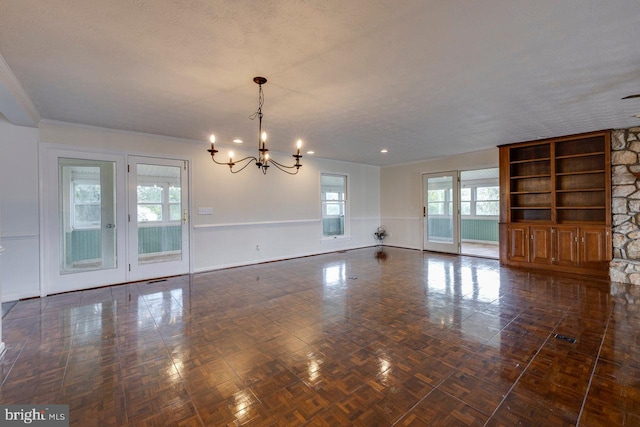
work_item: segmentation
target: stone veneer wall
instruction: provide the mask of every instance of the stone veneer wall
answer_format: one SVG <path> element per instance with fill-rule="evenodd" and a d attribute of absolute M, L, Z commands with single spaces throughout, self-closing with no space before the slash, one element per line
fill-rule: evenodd
<path fill-rule="evenodd" d="M 612 132 L 612 147 L 611 160 L 612 182 L 612 231 L 613 259 L 610 264 L 610 280 L 615 282 L 640 285 L 640 181 L 633 173 L 640 173 L 640 127 L 623 130 L 616 130 Z"/>

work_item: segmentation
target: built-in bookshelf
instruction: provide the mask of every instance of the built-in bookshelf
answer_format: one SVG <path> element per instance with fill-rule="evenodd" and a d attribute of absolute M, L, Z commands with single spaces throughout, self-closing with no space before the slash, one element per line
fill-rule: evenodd
<path fill-rule="evenodd" d="M 564 269 L 571 267 L 571 262 L 567 262 L 561 250 L 570 250 L 576 254 L 585 253 L 584 257 L 592 257 L 588 247 L 581 247 L 585 239 L 580 233 L 602 229 L 603 243 L 599 250 L 606 258 L 611 249 L 606 247 L 610 241 L 611 202 L 610 191 L 611 184 L 610 171 L 610 132 L 604 131 L 500 146 L 501 194 L 504 199 L 501 203 L 501 240 L 506 249 L 502 251 L 503 262 L 520 264 L 533 262 L 552 265 L 557 262 Z M 576 258 L 576 267 L 587 268 Z M 597 264 L 590 263 L 589 268 Z"/>
<path fill-rule="evenodd" d="M 551 151 L 551 143 L 543 143 L 545 144 L 525 145 L 511 148 L 508 152 L 509 158 L 509 184 L 511 201 L 509 205 L 511 221 L 550 221 L 552 208 Z"/>

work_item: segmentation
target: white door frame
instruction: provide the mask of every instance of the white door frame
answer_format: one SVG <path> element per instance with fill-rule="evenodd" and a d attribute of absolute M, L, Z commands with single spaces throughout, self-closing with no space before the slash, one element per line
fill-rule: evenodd
<path fill-rule="evenodd" d="M 174 159 L 144 156 L 128 156 L 127 160 L 128 176 L 128 231 L 128 254 L 128 280 L 133 281 L 190 273 L 190 234 L 189 179 L 189 161 Z M 137 194 L 137 164 L 177 167 L 180 171 L 181 193 L 181 226 L 181 259 L 145 264 L 139 264 L 138 247 Z"/>
<path fill-rule="evenodd" d="M 52 294 L 128 282 L 133 280 L 128 270 L 130 257 L 127 241 L 127 215 L 131 210 L 127 194 L 128 185 L 127 174 L 127 164 L 128 156 L 148 157 L 144 153 L 136 154 L 86 149 L 61 144 L 41 143 L 39 153 L 40 221 L 40 297 Z M 81 272 L 64 275 L 65 284 L 61 283 L 59 260 L 59 249 L 58 176 L 58 161 L 59 157 L 95 160 L 114 161 L 116 165 L 116 187 L 117 249 L 118 263 L 116 269 Z M 193 248 L 193 238 L 190 224 L 191 196 L 184 205 L 188 213 L 186 230 L 189 244 L 182 248 L 188 258 L 186 271 L 166 275 L 191 273 L 193 269 L 193 257 L 190 256 Z M 183 186 L 191 195 L 191 171 L 188 167 Z M 165 159 L 173 159 L 191 165 L 191 159 L 168 155 Z M 162 274 L 156 274 L 152 277 L 162 277 Z"/>
<path fill-rule="evenodd" d="M 125 193 L 125 157 L 121 155 L 89 152 L 76 150 L 62 149 L 55 147 L 45 147 L 41 153 L 41 191 L 42 208 L 41 213 L 41 231 L 40 235 L 41 249 L 41 297 L 49 294 L 65 292 L 124 282 L 128 280 L 125 266 L 126 254 L 126 200 L 117 195 Z M 59 194 L 59 158 L 105 161 L 112 161 L 116 164 L 115 179 L 116 203 L 116 252 L 118 256 L 116 268 L 110 269 L 77 272 L 66 274 L 61 274 L 60 269 L 60 231 Z"/>
<path fill-rule="evenodd" d="M 459 183 L 460 171 L 449 171 L 434 173 L 422 173 L 422 180 L 423 217 L 422 225 L 422 246 L 423 250 L 458 254 L 460 253 L 460 199 Z M 427 194 L 428 178 L 452 177 L 452 228 L 453 235 L 451 243 L 429 241 L 427 236 L 428 232 L 428 205 Z"/>

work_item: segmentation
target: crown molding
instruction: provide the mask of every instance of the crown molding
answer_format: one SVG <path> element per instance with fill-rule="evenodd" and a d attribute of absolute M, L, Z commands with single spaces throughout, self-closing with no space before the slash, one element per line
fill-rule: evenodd
<path fill-rule="evenodd" d="M 193 143 L 202 145 L 204 140 L 199 140 L 162 135 L 136 131 L 105 127 L 57 120 L 41 119 L 39 122 L 39 126 L 43 127 L 49 125 L 53 127 L 62 127 L 84 129 L 99 132 L 114 133 L 138 136 L 141 137 L 161 139 L 169 141 L 187 143 Z M 209 143 L 207 139 L 204 143 L 207 147 Z"/>
<path fill-rule="evenodd" d="M 12 124 L 22 126 L 37 127 L 40 120 L 40 117 L 34 105 L 22 86 L 2 56 L 0 54 L 0 111 Z"/>

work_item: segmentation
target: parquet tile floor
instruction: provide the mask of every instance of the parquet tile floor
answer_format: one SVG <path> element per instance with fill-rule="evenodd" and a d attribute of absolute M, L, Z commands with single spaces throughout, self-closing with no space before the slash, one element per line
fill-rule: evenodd
<path fill-rule="evenodd" d="M 350 251 L 172 278 L 156 283 L 141 282 L 20 301 L 3 319 L 4 340 L 9 348 L 0 363 L 0 403 L 69 404 L 72 426 L 213 425 L 308 426 L 503 426 L 640 425 L 640 288 L 583 278 L 567 278 L 504 268 L 495 260 L 386 248 L 382 257 L 373 247 Z M 576 339 L 575 343 L 555 338 L 557 334 Z"/>

